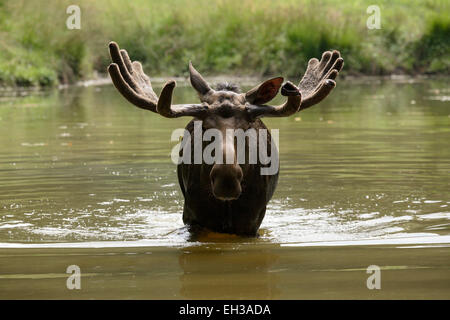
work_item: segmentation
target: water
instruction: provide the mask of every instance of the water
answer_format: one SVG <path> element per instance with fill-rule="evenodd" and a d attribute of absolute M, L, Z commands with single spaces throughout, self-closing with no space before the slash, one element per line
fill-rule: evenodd
<path fill-rule="evenodd" d="M 340 81 L 331 96 L 321 104 L 289 118 L 266 119 L 267 127 L 280 129 L 280 180 L 256 240 L 209 233 L 193 240 L 184 227 L 181 218 L 183 199 L 177 183 L 176 168 L 170 158 L 171 149 L 177 142 L 170 142 L 172 130 L 186 126 L 187 118 L 167 119 L 129 105 L 111 86 L 76 88 L 15 97 L 3 96 L 0 104 L 0 298 L 316 298 L 450 298 L 450 147 L 450 92 L 447 79 L 407 81 Z M 65 286 L 67 265 L 78 264 L 84 273 L 82 291 L 69 291 Z M 366 268 L 372 264 L 381 266 L 383 279 L 382 290 L 368 290 Z M 176 90 L 175 103 L 197 102 L 192 88 L 180 86 Z"/>

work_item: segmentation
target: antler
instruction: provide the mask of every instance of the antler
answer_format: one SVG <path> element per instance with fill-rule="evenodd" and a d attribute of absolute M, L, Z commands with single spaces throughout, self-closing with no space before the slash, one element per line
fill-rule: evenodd
<path fill-rule="evenodd" d="M 320 61 L 315 58 L 309 60 L 307 69 L 303 77 L 298 86 L 303 98 L 299 111 L 303 110 L 322 101 L 331 91 L 336 85 L 335 79 L 345 63 L 339 51 L 335 50 L 331 52 L 329 51 L 324 52 Z"/>
<path fill-rule="evenodd" d="M 128 101 L 140 108 L 152 111 L 160 114 L 165 117 L 172 118 L 183 116 L 191 116 L 198 117 L 203 115 L 207 110 L 207 106 L 200 104 L 191 104 L 171 105 L 173 89 L 175 88 L 176 82 L 172 80 L 168 81 L 164 86 L 161 92 L 159 99 L 153 90 L 150 79 L 143 71 L 141 63 L 137 61 L 132 62 L 129 57 L 127 51 L 123 49 L 121 50 L 116 42 L 110 42 L 109 47 L 110 54 L 113 62 L 108 66 L 108 71 L 116 88 Z"/>
<path fill-rule="evenodd" d="M 343 66 L 343 61 L 338 50 L 324 52 L 320 61 L 313 57 L 309 62 L 305 74 L 297 87 L 290 82 L 286 82 L 281 88 L 281 94 L 288 97 L 287 101 L 283 104 L 275 107 L 264 105 L 260 105 L 257 97 L 262 97 L 263 101 L 267 96 L 272 97 L 264 102 L 266 102 L 276 95 L 281 85 L 282 78 L 276 78 L 269 80 L 246 93 L 246 100 L 250 103 L 247 108 L 251 116 L 256 117 L 268 116 L 275 117 L 285 117 L 297 112 L 305 109 L 322 101 L 331 91 L 336 85 L 334 80 Z M 266 85 L 269 84 L 269 89 Z"/>

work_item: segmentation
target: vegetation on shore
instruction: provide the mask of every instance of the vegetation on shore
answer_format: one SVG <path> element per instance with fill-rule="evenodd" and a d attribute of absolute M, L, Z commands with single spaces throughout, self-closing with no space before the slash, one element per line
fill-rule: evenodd
<path fill-rule="evenodd" d="M 309 57 L 319 57 L 324 50 L 339 49 L 347 62 L 343 71 L 348 74 L 383 75 L 395 73 L 418 74 L 431 73 L 450 74 L 450 13 L 448 1 L 435 0 L 410 0 L 376 1 L 381 10 L 381 29 L 367 29 L 367 6 L 374 4 L 371 0 L 352 1 L 326 0 L 315 1 L 303 0 L 227 0 L 142 0 L 124 1 L 114 0 L 76 0 L 81 9 L 81 30 L 69 30 L 66 26 L 66 8 L 76 2 L 63 0 L 0 0 L 0 85 L 46 86 L 94 77 L 96 73 L 104 73 L 109 62 L 107 43 L 113 39 L 129 51 L 131 57 L 142 62 L 147 73 L 151 75 L 186 75 L 188 61 L 192 60 L 199 70 L 206 74 L 261 75 L 277 74 L 298 78 L 305 68 Z"/>

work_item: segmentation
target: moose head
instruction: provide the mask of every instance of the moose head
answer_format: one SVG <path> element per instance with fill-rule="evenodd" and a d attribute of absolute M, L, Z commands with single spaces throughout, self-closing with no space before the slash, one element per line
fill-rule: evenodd
<path fill-rule="evenodd" d="M 126 99 L 137 107 L 151 111 L 167 118 L 187 116 L 194 118 L 186 127 L 186 132 L 195 134 L 197 130 L 204 133 L 212 129 L 219 133 L 220 148 L 215 150 L 215 162 L 209 163 L 204 161 L 191 163 L 182 162 L 178 164 L 177 170 L 180 187 L 185 199 L 183 215 L 183 222 L 192 227 L 205 228 L 214 231 L 242 235 L 255 236 L 264 217 L 267 205 L 275 190 L 278 179 L 278 161 L 276 169 L 269 174 L 262 174 L 262 169 L 267 168 L 268 163 L 259 159 L 252 161 L 252 145 L 244 143 L 244 148 L 240 148 L 234 135 L 229 140 L 229 130 L 244 132 L 256 131 L 254 135 L 246 134 L 243 141 L 252 140 L 256 146 L 270 146 L 270 157 L 278 155 L 270 134 L 261 120 L 262 117 L 287 117 L 312 106 L 323 100 L 336 85 L 335 80 L 343 65 L 343 60 L 338 51 L 325 51 L 320 61 L 315 58 L 310 60 L 305 74 L 297 87 L 291 82 L 283 82 L 283 77 L 278 77 L 265 81 L 247 92 L 243 93 L 235 86 L 222 84 L 215 88 L 211 87 L 194 67 L 189 62 L 190 82 L 200 98 L 200 104 L 172 104 L 172 94 L 176 84 L 173 80 L 166 82 L 158 98 L 154 91 L 150 79 L 143 71 L 141 63 L 137 61 L 131 61 L 126 50 L 121 50 L 115 42 L 111 42 L 108 46 L 113 63 L 107 68 L 116 88 Z M 183 142 L 191 148 L 180 150 L 180 158 L 199 149 L 202 153 L 208 147 L 202 142 L 197 146 L 193 138 Z M 281 87 L 281 95 L 287 96 L 286 102 L 277 106 L 267 105 L 278 93 Z M 257 132 L 265 132 L 265 136 Z"/>

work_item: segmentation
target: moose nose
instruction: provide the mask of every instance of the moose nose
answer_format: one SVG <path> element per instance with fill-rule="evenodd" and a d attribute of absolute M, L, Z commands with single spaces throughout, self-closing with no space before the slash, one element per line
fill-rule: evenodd
<path fill-rule="evenodd" d="M 241 167 L 237 164 L 215 164 L 211 170 L 210 175 L 211 184 L 213 193 L 216 198 L 223 201 L 228 200 L 233 200 L 238 199 L 242 191 L 241 184 L 243 173 Z"/>

